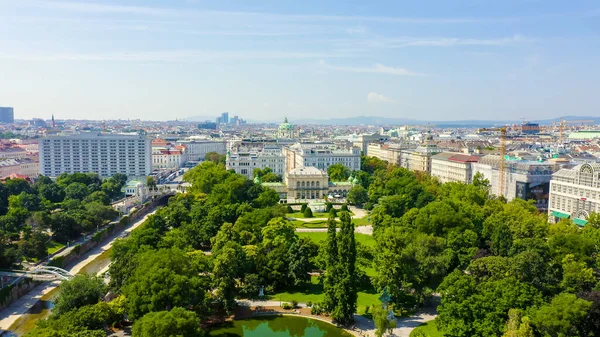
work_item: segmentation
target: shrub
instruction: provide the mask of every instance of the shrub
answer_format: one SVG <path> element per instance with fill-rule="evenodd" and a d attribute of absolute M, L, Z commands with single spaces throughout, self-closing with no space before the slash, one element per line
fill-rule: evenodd
<path fill-rule="evenodd" d="M 306 305 L 308 306 L 306 307 L 312 307 L 312 301 L 307 301 Z"/>
<path fill-rule="evenodd" d="M 313 216 L 313 215 L 312 211 L 310 207 L 307 207 L 303 212 L 304 219 L 305 218 L 312 218 Z"/>
<path fill-rule="evenodd" d="M 324 311 L 320 303 L 314 303 L 311 309 L 311 314 L 314 315 L 319 315 L 323 313 Z"/>
<path fill-rule="evenodd" d="M 287 208 L 286 213 L 294 213 L 294 211 L 291 206 L 288 205 Z"/>
<path fill-rule="evenodd" d="M 342 203 L 341 210 L 344 211 L 348 211 L 348 207 L 346 203 L 344 203 L 343 205 Z"/>
<path fill-rule="evenodd" d="M 304 213 L 307 208 L 307 204 L 305 203 L 303 203 L 301 207 L 301 208 L 300 212 L 303 213 Z"/>
<path fill-rule="evenodd" d="M 292 300 L 291 303 L 292 307 L 294 308 L 298 307 L 298 301 L 294 300 Z"/>
<path fill-rule="evenodd" d="M 332 203 L 328 202 L 326 204 L 326 212 L 330 212 L 333 208 L 333 207 Z"/>
<path fill-rule="evenodd" d="M 281 307 L 285 310 L 290 310 L 294 308 L 292 305 L 292 304 L 285 302 L 286 303 L 282 303 Z"/>

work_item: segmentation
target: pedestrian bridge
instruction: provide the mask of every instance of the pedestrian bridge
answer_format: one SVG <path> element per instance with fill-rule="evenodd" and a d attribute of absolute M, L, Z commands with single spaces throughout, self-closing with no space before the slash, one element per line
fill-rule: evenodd
<path fill-rule="evenodd" d="M 16 284 L 24 278 L 30 278 L 37 281 L 54 281 L 58 280 L 61 281 L 65 280 L 69 280 L 75 276 L 67 271 L 61 268 L 50 266 L 42 266 L 35 269 L 28 271 L 3 272 L 2 275 L 16 277 L 16 279 L 9 284 L 12 285 Z"/>

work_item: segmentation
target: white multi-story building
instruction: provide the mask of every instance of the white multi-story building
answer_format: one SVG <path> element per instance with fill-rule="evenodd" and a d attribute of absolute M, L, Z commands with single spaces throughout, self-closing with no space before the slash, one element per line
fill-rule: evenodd
<path fill-rule="evenodd" d="M 386 161 L 391 164 L 400 165 L 401 163 L 402 149 L 406 148 L 399 144 L 390 144 L 372 143 L 368 145 L 366 155 L 380 159 Z"/>
<path fill-rule="evenodd" d="M 561 218 L 571 218 L 574 223 L 581 226 L 585 225 L 591 212 L 600 213 L 600 164 L 596 163 L 586 163 L 574 167 L 570 169 L 562 169 L 554 173 L 550 182 L 550 194 L 548 212 L 550 222 L 556 222 Z"/>
<path fill-rule="evenodd" d="M 262 149 L 254 148 L 249 149 L 245 148 L 235 148 L 227 153 L 226 164 L 226 168 L 234 170 L 237 173 L 252 179 L 254 170 L 258 168 L 262 170 L 267 167 L 272 169 L 273 173 L 281 175 L 285 174 L 286 159 L 282 152 L 281 146 L 273 145 L 265 145 Z"/>
<path fill-rule="evenodd" d="M 341 164 L 353 171 L 360 170 L 360 163 L 361 149 L 357 147 L 353 147 L 348 149 L 338 147 L 334 144 L 326 143 L 298 143 L 284 148 L 284 154 L 286 158 L 286 171 L 290 171 L 296 168 L 303 167 L 315 167 L 327 171 L 328 167 L 334 164 Z"/>
<path fill-rule="evenodd" d="M 157 150 L 153 149 L 152 158 L 152 165 L 153 169 L 177 169 L 181 168 L 186 161 L 186 157 L 185 148 L 169 148 L 165 149 L 159 149 Z"/>
<path fill-rule="evenodd" d="M 187 150 L 187 160 L 194 161 L 203 161 L 207 153 L 214 152 L 221 154 L 225 154 L 227 150 L 226 149 L 226 141 L 200 140 L 178 140 L 176 143 L 180 145 L 185 145 Z"/>
<path fill-rule="evenodd" d="M 448 152 L 444 152 L 431 156 L 431 176 L 437 177 L 442 183 L 453 182 L 458 182 L 468 184 L 472 182 L 472 163 L 477 163 L 482 156 Z"/>
<path fill-rule="evenodd" d="M 122 173 L 130 177 L 140 177 L 149 175 L 152 171 L 151 152 L 151 141 L 143 134 L 132 135 L 93 133 L 83 133 L 67 136 L 50 136 L 40 140 L 40 173 L 45 176 L 56 177 L 63 173 L 88 172 L 94 172 L 103 177 L 107 177 L 117 173 Z"/>

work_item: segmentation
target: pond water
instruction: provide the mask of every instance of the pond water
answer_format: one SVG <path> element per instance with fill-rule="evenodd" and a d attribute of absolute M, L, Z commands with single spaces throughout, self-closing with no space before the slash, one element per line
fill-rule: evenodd
<path fill-rule="evenodd" d="M 259 318 L 239 320 L 228 323 L 224 326 L 215 329 L 210 332 L 208 336 L 215 337 L 297 337 L 351 337 L 351 334 L 331 324 L 317 320 L 302 317 L 284 316 L 266 316 Z"/>

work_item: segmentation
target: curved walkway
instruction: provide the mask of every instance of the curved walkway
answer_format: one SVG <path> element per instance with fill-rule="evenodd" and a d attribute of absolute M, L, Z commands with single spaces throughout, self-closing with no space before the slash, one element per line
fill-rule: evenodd
<path fill-rule="evenodd" d="M 393 335 L 396 337 L 409 337 L 410 333 L 418 326 L 426 322 L 433 320 L 437 317 L 436 306 L 436 301 L 433 304 L 425 308 L 420 312 L 409 317 L 399 318 L 396 319 L 397 326 L 393 331 Z M 375 327 L 373 321 L 363 316 L 355 314 L 355 326 L 359 331 L 358 335 L 373 337 L 375 336 Z M 259 306 L 266 307 L 280 307 L 281 302 L 269 300 L 265 301 L 243 300 L 236 301 L 240 306 L 253 307 Z M 293 314 L 303 316 L 314 319 L 319 319 L 319 316 L 298 314 Z M 298 307 L 303 308 L 307 307 L 305 303 L 298 303 Z M 357 335 L 355 330 L 347 329 L 347 331 L 352 332 Z M 277 312 L 274 314 L 282 314 Z M 328 320 L 321 318 L 321 320 Z"/>

